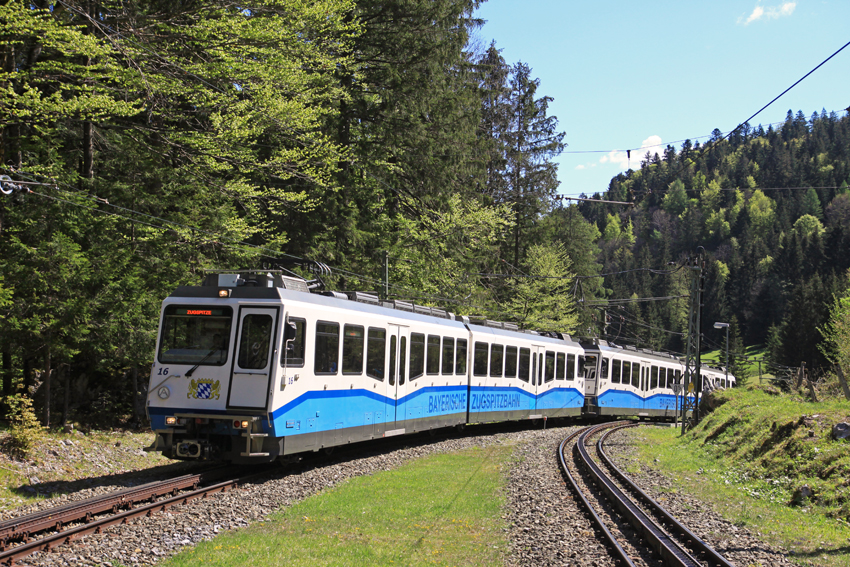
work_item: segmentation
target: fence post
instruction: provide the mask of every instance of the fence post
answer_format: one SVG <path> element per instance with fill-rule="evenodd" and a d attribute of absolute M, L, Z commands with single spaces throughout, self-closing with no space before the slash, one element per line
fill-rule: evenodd
<path fill-rule="evenodd" d="M 846 400 L 850 401 L 850 388 L 847 383 L 845 376 L 841 367 L 838 363 L 835 367 L 839 382 L 841 386 Z"/>

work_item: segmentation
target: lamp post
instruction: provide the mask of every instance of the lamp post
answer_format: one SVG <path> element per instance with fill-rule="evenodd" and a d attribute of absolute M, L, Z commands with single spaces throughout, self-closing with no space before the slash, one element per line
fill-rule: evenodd
<path fill-rule="evenodd" d="M 714 322 L 714 329 L 719 329 L 726 328 L 726 353 L 725 376 L 725 381 L 728 388 L 729 381 L 728 383 L 729 363 L 729 323 L 719 322 Z"/>

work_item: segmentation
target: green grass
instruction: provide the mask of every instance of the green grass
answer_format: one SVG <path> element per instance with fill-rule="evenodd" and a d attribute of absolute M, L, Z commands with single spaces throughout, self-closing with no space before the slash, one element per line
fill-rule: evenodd
<path fill-rule="evenodd" d="M 722 405 L 704 419 L 700 425 L 682 439 L 678 430 L 667 428 L 643 428 L 639 434 L 646 442 L 639 443 L 642 461 L 673 475 L 680 490 L 712 503 L 716 510 L 735 523 L 760 533 L 769 541 L 794 551 L 794 557 L 802 563 L 828 567 L 850 565 L 850 443 L 831 440 L 831 426 L 850 415 L 850 403 L 841 400 L 814 404 L 795 394 L 783 394 L 771 387 L 751 388 L 729 390 L 721 394 Z M 815 492 L 813 499 L 794 506 L 790 505 L 794 490 L 805 484 Z"/>
<path fill-rule="evenodd" d="M 765 346 L 761 345 L 745 347 L 745 353 L 748 359 L 744 366 L 749 377 L 749 383 L 758 383 L 759 379 L 759 368 L 758 360 L 762 360 L 761 369 L 761 376 L 763 381 L 774 376 L 767 373 L 765 358 L 767 350 Z M 725 366 L 726 360 L 725 348 L 701 353 L 701 361 L 707 363 L 714 365 Z"/>
<path fill-rule="evenodd" d="M 309 565 L 313 567 L 363 565 L 376 566 L 491 565 L 502 564 L 507 548 L 501 516 L 504 503 L 504 469 L 511 455 L 511 447 L 496 446 L 482 449 L 476 448 L 457 453 L 437 455 L 415 461 L 395 470 L 357 478 L 276 513 L 267 521 L 233 532 L 229 532 L 173 557 L 161 565 L 168 567 L 203 565 L 228 566 L 256 565 L 261 566 Z"/>

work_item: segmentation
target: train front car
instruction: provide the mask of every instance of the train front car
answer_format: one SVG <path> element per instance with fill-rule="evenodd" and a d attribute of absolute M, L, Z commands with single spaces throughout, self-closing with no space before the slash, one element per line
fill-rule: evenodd
<path fill-rule="evenodd" d="M 284 328 L 283 306 L 279 291 L 283 285 L 280 276 L 257 274 L 243 277 L 237 274 L 214 274 L 207 277 L 202 286 L 180 287 L 163 302 L 155 360 L 152 367 L 146 410 L 157 439 L 150 449 L 173 459 L 228 460 L 234 462 L 256 462 L 273 460 L 277 455 L 274 444 L 265 442 L 271 435 L 268 408 L 271 386 L 274 382 L 278 348 Z M 305 282 L 292 279 L 288 285 L 306 288 Z"/>

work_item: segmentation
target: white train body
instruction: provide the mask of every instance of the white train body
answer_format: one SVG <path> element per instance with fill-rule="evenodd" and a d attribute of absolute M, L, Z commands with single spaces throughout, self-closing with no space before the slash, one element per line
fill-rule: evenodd
<path fill-rule="evenodd" d="M 310 294 L 304 281 L 265 274 L 246 276 L 224 274 L 209 276 L 201 287 L 180 287 L 163 303 L 155 361 L 152 370 L 146 410 L 157 437 L 152 449 L 174 458 L 255 462 L 360 441 L 470 423 L 577 416 L 586 413 L 672 417 L 672 391 L 654 383 L 653 367 L 665 368 L 671 378 L 682 366 L 671 359 L 604 345 L 585 348 L 568 337 L 521 332 L 504 324 L 477 324 L 441 311 L 400 302 L 379 304 L 375 297 L 358 294 L 354 301 L 341 294 Z M 631 370 L 628 382 L 622 381 L 624 363 Z M 620 364 L 620 381 L 612 370 L 613 364 Z"/>

